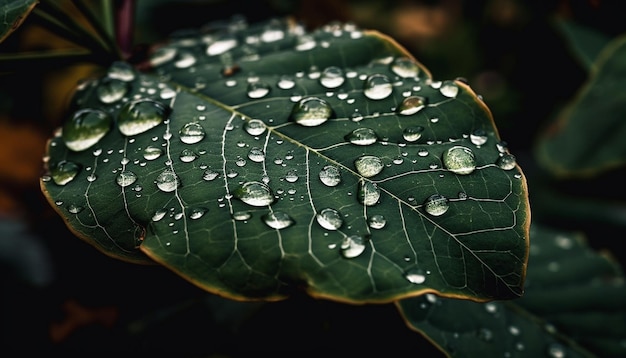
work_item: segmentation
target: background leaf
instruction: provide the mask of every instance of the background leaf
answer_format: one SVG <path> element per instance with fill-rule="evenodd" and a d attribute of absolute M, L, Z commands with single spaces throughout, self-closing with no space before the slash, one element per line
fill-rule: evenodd
<path fill-rule="evenodd" d="M 427 292 L 478 299 L 515 297 L 521 294 L 527 253 L 528 203 L 524 176 L 498 134 L 487 106 L 463 81 L 433 81 L 428 71 L 395 42 L 386 36 L 335 23 L 310 33 L 290 21 L 274 20 L 248 27 L 240 18 L 229 23 L 199 32 L 181 32 L 149 58 L 155 74 L 142 74 L 119 61 L 103 76 L 79 87 L 66 125 L 49 144 L 48 173 L 42 180 L 42 190 L 76 233 L 110 255 L 134 262 L 148 262 L 147 256 L 211 292 L 237 299 L 281 299 L 300 286 L 312 295 L 350 302 L 383 302 Z"/>
<path fill-rule="evenodd" d="M 0 25 L 0 42 L 4 41 L 6 38 L 18 28 L 37 4 L 40 1 L 34 0 L 2 0 L 0 3 L 0 12 L 3 20 Z"/>

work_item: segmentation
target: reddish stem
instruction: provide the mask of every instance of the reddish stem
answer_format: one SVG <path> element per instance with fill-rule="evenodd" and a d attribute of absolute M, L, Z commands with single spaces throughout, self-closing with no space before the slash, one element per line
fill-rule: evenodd
<path fill-rule="evenodd" d="M 133 36 L 134 26 L 135 4 L 135 0 L 115 0 L 114 4 L 116 24 L 116 40 L 121 52 L 122 57 L 125 61 L 132 55 L 133 49 Z"/>

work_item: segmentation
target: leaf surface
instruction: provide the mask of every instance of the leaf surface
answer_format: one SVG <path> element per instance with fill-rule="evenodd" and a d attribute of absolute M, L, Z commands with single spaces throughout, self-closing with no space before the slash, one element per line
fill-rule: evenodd
<path fill-rule="evenodd" d="M 35 0 L 0 0 L 0 15 L 2 19 L 0 22 L 0 42 L 4 41 L 14 31 L 18 28 L 33 9 L 39 1 Z"/>
<path fill-rule="evenodd" d="M 77 234 L 112 256 L 135 262 L 159 262 L 210 292 L 237 299 L 282 299 L 295 289 L 304 288 L 313 296 L 349 302 L 384 302 L 428 292 L 479 300 L 520 296 L 527 261 L 529 212 L 525 177 L 499 136 L 488 108 L 472 90 L 462 81 L 434 81 L 427 69 L 387 36 L 346 25 L 331 25 L 309 33 L 291 22 L 276 21 L 250 26 L 234 20 L 224 28 L 178 34 L 153 54 L 151 73 L 138 73 L 123 63 L 115 63 L 108 73 L 81 86 L 74 99 L 71 124 L 50 141 L 48 171 L 41 188 Z M 106 130 L 85 130 L 84 109 L 102 111 L 92 115 L 93 122 L 106 123 Z"/>

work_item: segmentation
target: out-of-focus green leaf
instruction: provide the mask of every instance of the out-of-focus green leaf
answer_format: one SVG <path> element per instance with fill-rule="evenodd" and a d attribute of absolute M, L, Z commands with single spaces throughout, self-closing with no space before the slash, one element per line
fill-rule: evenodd
<path fill-rule="evenodd" d="M 626 37 L 621 37 L 612 41 L 597 58 L 596 63 L 597 71 L 593 71 L 588 81 L 567 107 L 563 109 L 554 122 L 539 137 L 536 150 L 538 161 L 546 168 L 557 175 L 568 176 L 592 175 L 597 172 L 624 165 L 626 158 L 626 145 L 624 141 L 626 134 L 626 123 L 623 119 L 626 112 Z"/>
<path fill-rule="evenodd" d="M 42 190 L 75 233 L 110 255 L 135 262 L 157 261 L 210 292 L 237 299 L 279 299 L 302 287 L 313 296 L 349 302 L 384 302 L 433 291 L 451 297 L 482 299 L 519 297 L 524 280 L 528 246 L 529 211 L 525 178 L 497 132 L 489 109 L 463 81 L 433 81 L 429 72 L 394 41 L 378 33 L 335 24 L 310 32 L 288 21 L 271 21 L 255 26 L 236 19 L 221 28 L 179 33 L 151 56 L 152 73 L 138 73 L 123 62 L 115 63 L 106 75 L 83 84 L 76 93 L 71 115 L 61 132 L 50 141 L 46 174 L 42 179 Z"/>
<path fill-rule="evenodd" d="M 10 34 L 18 28 L 33 9 L 39 1 L 37 0 L 0 0 L 0 13 L 2 20 L 0 23 L 0 42 L 4 41 Z"/>
<path fill-rule="evenodd" d="M 531 228 L 531 247 L 524 295 L 520 299 L 482 303 L 442 298 L 430 294 L 420 297 L 402 300 L 396 303 L 409 327 L 423 334 L 449 356 L 514 357 L 623 357 L 626 353 L 624 338 L 626 334 L 626 289 L 622 270 L 613 259 L 590 249 L 581 236 L 570 232 L 563 232 L 534 224 Z"/>
<path fill-rule="evenodd" d="M 593 28 L 587 27 L 577 23 L 575 21 L 564 19 L 559 19 L 556 23 L 557 27 L 563 34 L 576 57 L 585 68 L 591 71 L 598 55 L 605 46 L 610 42 L 611 38 Z"/>

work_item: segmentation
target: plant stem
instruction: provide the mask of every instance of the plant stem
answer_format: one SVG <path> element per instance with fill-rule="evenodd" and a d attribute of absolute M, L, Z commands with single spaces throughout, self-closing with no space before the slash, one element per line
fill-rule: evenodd
<path fill-rule="evenodd" d="M 135 7 L 135 0 L 114 0 L 116 24 L 116 40 L 123 59 L 128 59 L 132 55 L 133 47 L 133 39 Z"/>

